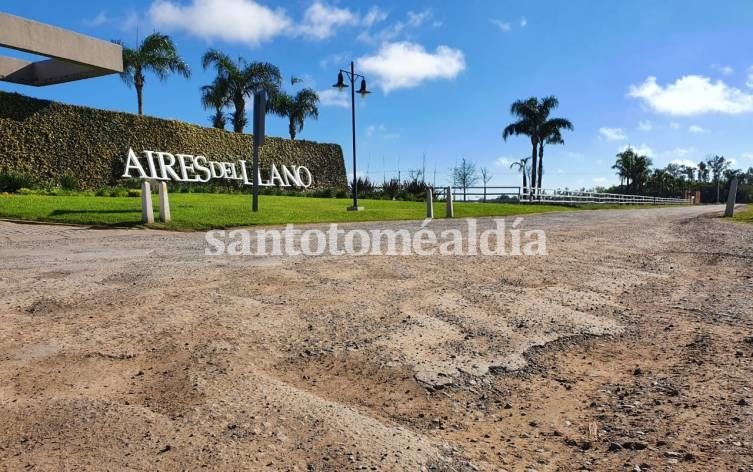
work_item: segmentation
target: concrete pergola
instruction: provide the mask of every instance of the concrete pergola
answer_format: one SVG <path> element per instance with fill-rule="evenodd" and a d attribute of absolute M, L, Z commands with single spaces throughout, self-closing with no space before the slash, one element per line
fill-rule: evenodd
<path fill-rule="evenodd" d="M 0 80 L 24 85 L 43 86 L 67 82 L 123 72 L 122 49 L 120 45 L 86 36 L 75 32 L 11 15 L 0 12 L 0 46 L 34 54 L 45 56 L 50 59 L 34 62 L 0 55 Z"/>

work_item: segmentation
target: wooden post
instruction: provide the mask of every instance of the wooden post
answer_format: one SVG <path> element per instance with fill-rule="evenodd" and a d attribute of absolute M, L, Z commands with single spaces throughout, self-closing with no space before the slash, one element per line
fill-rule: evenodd
<path fill-rule="evenodd" d="M 142 197 L 142 223 L 146 224 L 150 224 L 154 223 L 154 217 L 152 205 L 151 190 L 150 185 L 148 181 L 144 180 L 141 187 Z"/>
<path fill-rule="evenodd" d="M 727 203 L 724 215 L 726 217 L 732 217 L 734 212 L 734 208 L 736 200 L 737 186 L 738 182 L 737 178 L 733 178 L 730 184 L 730 190 L 728 196 Z"/>
<path fill-rule="evenodd" d="M 426 199 L 427 209 L 426 217 L 429 218 L 433 219 L 434 215 L 433 208 L 433 193 L 431 188 L 427 188 Z"/>
<path fill-rule="evenodd" d="M 170 222 L 171 218 L 169 200 L 167 187 L 166 182 L 161 182 L 158 184 L 159 204 L 159 218 L 161 222 L 166 223 Z"/>
<path fill-rule="evenodd" d="M 452 187 L 448 186 L 447 188 L 446 186 L 446 217 L 449 218 L 453 218 L 454 216 L 453 199 Z"/>

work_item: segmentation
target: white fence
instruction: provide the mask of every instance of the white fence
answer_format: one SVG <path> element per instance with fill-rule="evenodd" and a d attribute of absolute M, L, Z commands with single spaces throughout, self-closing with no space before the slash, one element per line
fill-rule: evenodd
<path fill-rule="evenodd" d="M 452 187 L 454 201 L 508 201 L 542 203 L 567 203 L 576 204 L 580 203 L 609 204 L 641 204 L 674 205 L 691 203 L 688 199 L 645 196 L 607 193 L 574 191 L 557 189 L 532 189 L 521 187 Z M 441 189 L 435 189 L 435 195 L 440 198 L 445 198 Z"/>

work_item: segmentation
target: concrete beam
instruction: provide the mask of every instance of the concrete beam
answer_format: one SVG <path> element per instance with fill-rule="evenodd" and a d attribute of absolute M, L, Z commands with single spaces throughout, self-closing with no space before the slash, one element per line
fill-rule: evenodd
<path fill-rule="evenodd" d="M 123 68 L 121 46 L 110 42 L 97 39 L 60 28 L 25 19 L 0 12 L 0 46 L 49 57 L 52 59 L 32 63 L 28 61 L 5 57 L 0 57 L 0 80 L 23 84 L 41 86 L 122 72 Z"/>

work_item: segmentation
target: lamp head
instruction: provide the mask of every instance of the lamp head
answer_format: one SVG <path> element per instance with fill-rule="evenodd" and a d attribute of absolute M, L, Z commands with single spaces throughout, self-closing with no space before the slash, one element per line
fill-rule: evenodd
<path fill-rule="evenodd" d="M 344 77 L 342 72 L 339 72 L 338 75 L 337 83 L 332 86 L 341 90 L 348 87 L 348 86 L 344 81 Z"/>
<path fill-rule="evenodd" d="M 362 96 L 360 97 L 365 98 L 367 94 L 372 93 L 366 89 L 366 83 L 365 79 L 362 79 L 360 87 L 358 91 L 357 92 Z"/>

